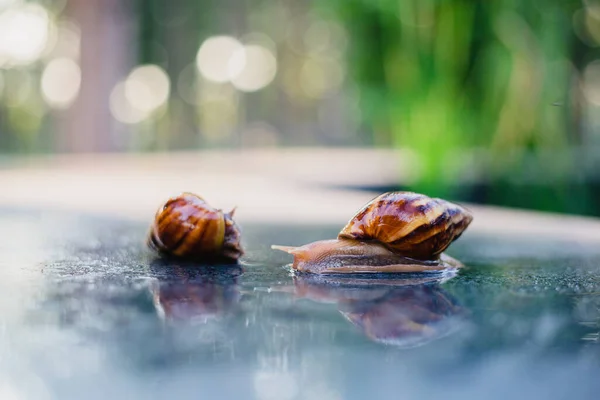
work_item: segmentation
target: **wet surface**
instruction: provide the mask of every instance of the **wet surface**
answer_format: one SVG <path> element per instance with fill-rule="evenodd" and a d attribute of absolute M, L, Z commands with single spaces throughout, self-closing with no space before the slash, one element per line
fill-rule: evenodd
<path fill-rule="evenodd" d="M 271 244 L 295 245 L 335 236 L 336 227 L 242 226 L 247 253 L 241 267 L 197 268 L 154 258 L 143 246 L 146 225 L 70 214 L 0 210 L 0 290 L 0 399 L 102 399 L 106 398 L 191 399 L 394 399 L 398 398 L 491 399 L 596 399 L 600 389 L 600 249 L 567 242 L 547 242 L 530 238 L 501 238 L 466 234 L 447 252 L 468 265 L 455 276 L 426 275 L 341 278 L 292 275 L 286 265 L 292 258 L 268 249 Z"/>

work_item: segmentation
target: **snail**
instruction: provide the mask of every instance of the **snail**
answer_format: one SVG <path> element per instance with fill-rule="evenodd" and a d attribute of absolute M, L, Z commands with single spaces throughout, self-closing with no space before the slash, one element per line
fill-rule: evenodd
<path fill-rule="evenodd" d="M 450 268 L 459 268 L 463 264 L 442 252 L 453 242 L 458 239 L 472 221 L 472 214 L 463 207 L 444 200 L 410 192 L 388 192 L 377 197 L 365 205 L 346 225 L 339 233 L 337 239 L 317 241 L 299 247 L 272 245 L 273 249 L 287 252 L 294 256 L 292 268 L 298 271 L 322 274 L 358 273 L 387 273 L 441 271 Z"/>
<path fill-rule="evenodd" d="M 193 261 L 210 262 L 235 262 L 244 254 L 240 242 L 240 232 L 239 228 L 233 219 L 235 209 L 228 213 L 212 207 L 202 197 L 187 192 L 170 199 L 158 209 L 147 238 L 148 246 L 159 253 Z"/>

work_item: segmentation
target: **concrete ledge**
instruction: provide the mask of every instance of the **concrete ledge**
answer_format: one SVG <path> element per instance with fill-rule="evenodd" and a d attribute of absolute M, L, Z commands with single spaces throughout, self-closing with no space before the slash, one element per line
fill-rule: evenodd
<path fill-rule="evenodd" d="M 220 151 L 139 155 L 88 155 L 22 158 L 9 160 L 0 171 L 0 206 L 66 209 L 150 222 L 156 209 L 166 198 L 183 191 L 191 191 L 200 194 L 216 207 L 228 209 L 238 206 L 236 216 L 241 223 L 248 222 L 310 224 L 321 223 L 343 225 L 359 207 L 378 194 L 333 188 L 328 185 L 384 185 L 410 178 L 406 171 L 410 161 L 410 155 L 402 152 L 382 150 L 311 149 Z M 466 204 L 475 213 L 475 220 L 469 230 L 470 234 L 509 235 L 529 235 L 574 241 L 600 243 L 600 219 L 532 212 Z"/>

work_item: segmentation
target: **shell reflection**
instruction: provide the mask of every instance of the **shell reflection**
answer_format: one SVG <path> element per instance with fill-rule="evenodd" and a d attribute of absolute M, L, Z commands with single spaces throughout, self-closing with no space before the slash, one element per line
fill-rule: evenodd
<path fill-rule="evenodd" d="M 392 280 L 367 278 L 325 278 L 306 274 L 294 276 L 295 293 L 298 297 L 307 298 L 319 302 L 336 303 L 341 314 L 372 341 L 404 348 L 420 346 L 447 336 L 459 330 L 468 312 L 458 304 L 457 300 L 441 287 L 440 283 L 448 277 L 424 277 Z"/>
<path fill-rule="evenodd" d="M 241 296 L 237 282 L 238 276 L 242 274 L 242 269 L 237 266 L 199 269 L 192 266 L 171 265 L 165 266 L 163 271 L 160 267 L 155 275 L 156 279 L 151 289 L 157 314 L 163 319 L 173 321 L 189 321 L 204 322 L 222 318 L 233 311 L 238 303 Z"/>

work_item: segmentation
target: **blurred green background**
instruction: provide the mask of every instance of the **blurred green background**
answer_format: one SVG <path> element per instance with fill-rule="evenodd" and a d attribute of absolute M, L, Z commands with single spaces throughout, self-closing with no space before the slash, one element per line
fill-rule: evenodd
<path fill-rule="evenodd" d="M 600 216 L 600 0 L 505 0 L 476 2 L 463 0 L 208 0 L 54 0 L 40 1 L 0 0 L 0 151 L 3 155 L 76 152 L 144 152 L 220 148 L 257 148 L 287 146 L 397 148 L 410 155 L 411 179 L 382 189 L 409 189 L 461 200 L 579 214 Z M 360 168 L 360 159 L 339 168 Z"/>

